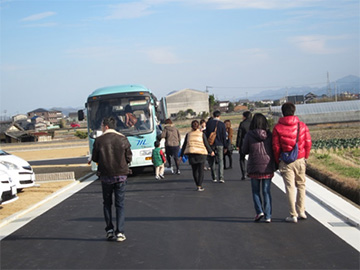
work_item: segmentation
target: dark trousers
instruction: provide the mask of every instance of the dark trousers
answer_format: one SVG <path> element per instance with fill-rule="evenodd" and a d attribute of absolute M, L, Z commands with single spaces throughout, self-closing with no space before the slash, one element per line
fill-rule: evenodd
<path fill-rule="evenodd" d="M 230 151 L 228 150 L 224 155 L 224 169 L 226 169 L 226 157 L 230 158 L 229 159 L 229 167 L 227 168 L 232 168 L 232 151 Z"/>
<path fill-rule="evenodd" d="M 177 172 L 179 169 L 179 160 L 178 156 L 180 148 L 179 146 L 166 146 L 165 149 L 166 156 L 167 162 L 168 163 L 167 167 L 170 168 L 172 164 L 171 163 L 171 157 L 173 158 L 175 163 L 176 169 Z"/>
<path fill-rule="evenodd" d="M 246 163 L 245 156 L 247 155 L 240 153 L 240 160 L 239 158 L 241 172 L 242 174 L 242 178 L 243 180 L 246 176 Z"/>
<path fill-rule="evenodd" d="M 124 233 L 125 213 L 124 209 L 125 195 L 126 185 L 126 181 L 112 184 L 107 184 L 102 182 L 103 204 L 103 208 L 106 225 L 105 230 L 107 231 L 115 228 L 114 227 L 112 221 L 112 209 L 113 199 L 112 195 L 114 192 L 115 201 L 116 223 L 116 228 L 115 232 Z"/>
<path fill-rule="evenodd" d="M 191 164 L 193 175 L 193 176 L 196 186 L 201 187 L 202 187 L 202 185 L 204 177 L 204 163 L 198 163 L 194 164 Z"/>

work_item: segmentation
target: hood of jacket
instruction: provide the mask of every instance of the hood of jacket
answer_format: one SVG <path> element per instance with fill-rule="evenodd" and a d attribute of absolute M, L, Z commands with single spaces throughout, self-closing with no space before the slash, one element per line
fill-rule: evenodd
<path fill-rule="evenodd" d="M 248 132 L 250 136 L 251 136 L 255 139 L 260 142 L 263 141 L 265 141 L 268 137 L 268 132 L 266 130 L 260 129 L 257 129 L 253 130 L 249 130 L 249 132 Z"/>

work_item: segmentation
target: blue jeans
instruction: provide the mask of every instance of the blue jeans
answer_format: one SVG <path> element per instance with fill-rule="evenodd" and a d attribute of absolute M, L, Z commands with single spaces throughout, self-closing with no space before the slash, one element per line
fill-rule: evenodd
<path fill-rule="evenodd" d="M 112 197 L 113 192 L 115 199 L 116 221 L 116 228 L 115 232 L 125 233 L 124 232 L 125 214 L 124 209 L 125 195 L 126 185 L 126 181 L 112 184 L 107 184 L 102 182 L 103 204 L 103 208 L 106 225 L 105 230 L 107 231 L 114 228 L 112 221 L 112 204 L 113 202 Z"/>
<path fill-rule="evenodd" d="M 224 180 L 224 147 L 222 146 L 215 146 L 215 150 L 213 147 L 214 153 L 215 151 L 216 156 L 213 157 L 209 156 L 209 165 L 211 169 L 211 173 L 213 181 L 214 180 Z M 218 164 L 218 168 L 216 168 L 216 160 Z M 216 177 L 219 176 L 219 178 Z"/>
<path fill-rule="evenodd" d="M 271 178 L 267 179 L 251 179 L 251 183 L 253 199 L 256 214 L 264 213 L 265 217 L 265 219 L 269 219 L 271 218 L 272 210 L 272 202 L 270 189 L 271 185 Z M 260 188 L 261 186 L 264 203 L 264 206 L 262 206 L 262 201 L 260 193 Z"/>

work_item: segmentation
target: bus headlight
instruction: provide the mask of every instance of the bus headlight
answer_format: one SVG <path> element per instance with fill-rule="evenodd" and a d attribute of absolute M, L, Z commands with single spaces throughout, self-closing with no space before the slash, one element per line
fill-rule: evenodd
<path fill-rule="evenodd" d="M 140 152 L 140 156 L 151 156 L 152 154 L 152 150 L 141 150 Z"/>

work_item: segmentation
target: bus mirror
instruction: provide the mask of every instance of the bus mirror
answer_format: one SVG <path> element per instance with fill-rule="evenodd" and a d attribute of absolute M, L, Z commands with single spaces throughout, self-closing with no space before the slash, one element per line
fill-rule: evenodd
<path fill-rule="evenodd" d="M 80 121 L 84 120 L 84 111 L 82 110 L 78 110 L 78 120 Z"/>

